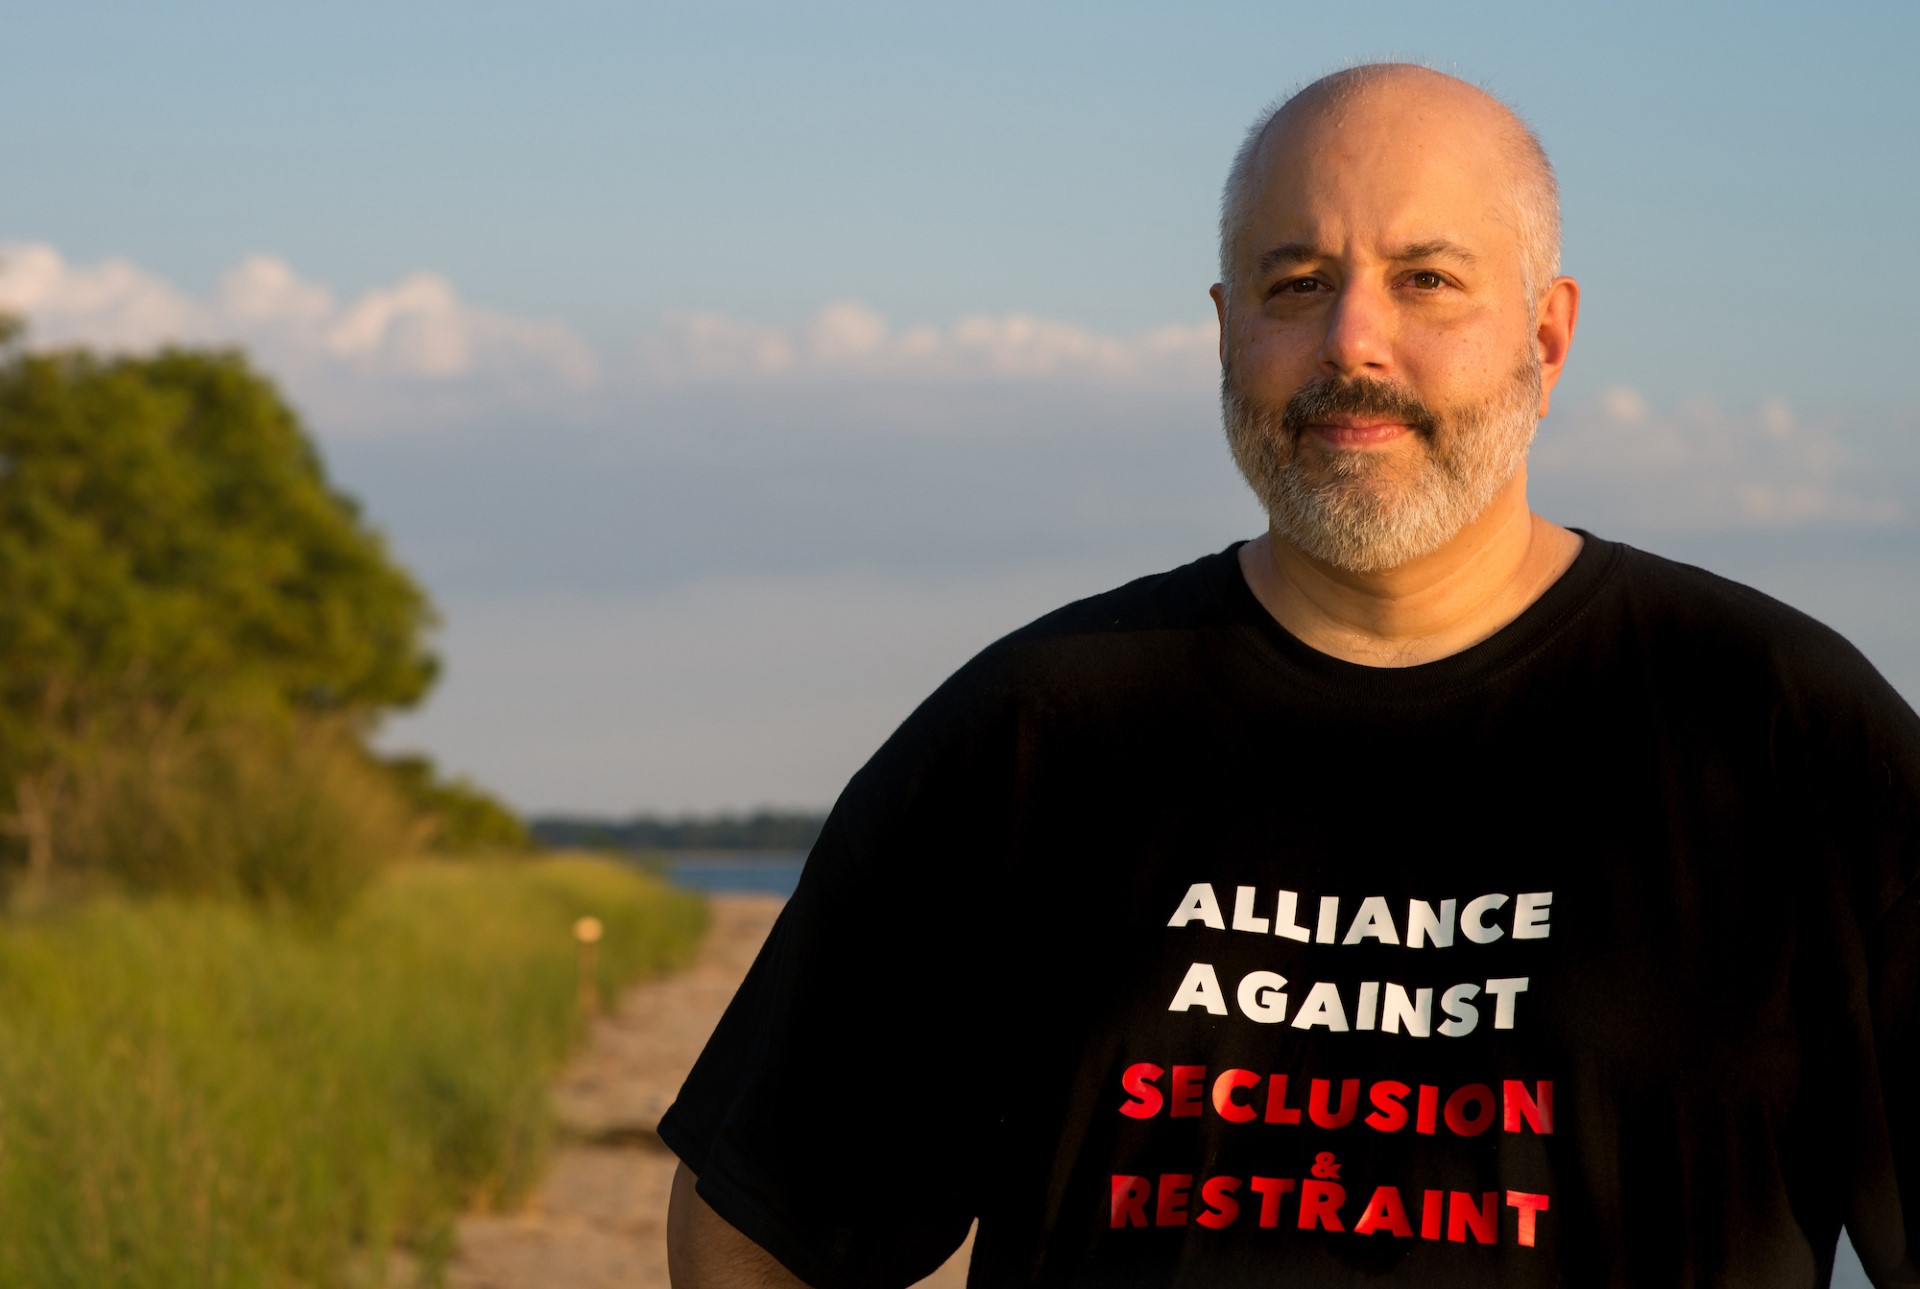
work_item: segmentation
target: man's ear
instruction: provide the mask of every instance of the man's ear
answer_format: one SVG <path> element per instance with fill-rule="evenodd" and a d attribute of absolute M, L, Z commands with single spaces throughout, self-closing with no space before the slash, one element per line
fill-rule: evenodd
<path fill-rule="evenodd" d="M 1558 380 L 1567 359 L 1576 325 L 1580 292 L 1579 284 L 1571 277 L 1562 276 L 1554 279 L 1542 296 L 1537 313 L 1535 341 L 1541 374 L 1541 389 L 1538 416 L 1545 417 L 1549 410 L 1551 393 Z"/>
<path fill-rule="evenodd" d="M 1227 340 L 1227 315 L 1226 288 L 1222 283 L 1216 283 L 1210 287 L 1209 294 L 1215 306 L 1219 332 L 1218 343 L 1218 354 L 1223 366 L 1226 362 Z"/>

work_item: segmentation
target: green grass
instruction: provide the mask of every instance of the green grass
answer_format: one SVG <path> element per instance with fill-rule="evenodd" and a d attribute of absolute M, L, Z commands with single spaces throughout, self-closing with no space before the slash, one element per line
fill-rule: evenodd
<path fill-rule="evenodd" d="M 545 1089 L 579 1030 L 573 919 L 591 913 L 607 927 L 599 958 L 602 990 L 685 961 L 705 924 L 700 901 L 619 866 L 580 858 L 489 863 L 411 863 L 392 868 L 330 929 L 225 902 L 103 900 L 0 924 L 0 1284 L 13 1289 L 104 1285 L 193 1289 L 381 1284 L 389 1249 L 408 1248 L 431 1273 L 449 1253 L 453 1219 L 463 1207 L 512 1203 L 534 1180 L 550 1128 Z"/>

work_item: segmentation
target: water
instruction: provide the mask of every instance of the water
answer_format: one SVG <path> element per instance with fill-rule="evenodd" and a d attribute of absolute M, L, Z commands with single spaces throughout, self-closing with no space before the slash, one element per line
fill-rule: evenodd
<path fill-rule="evenodd" d="M 760 893 L 788 897 L 795 890 L 805 858 L 805 853 L 758 852 L 730 853 L 685 852 L 674 856 L 669 862 L 666 871 L 669 880 L 679 885 L 709 893 Z"/>

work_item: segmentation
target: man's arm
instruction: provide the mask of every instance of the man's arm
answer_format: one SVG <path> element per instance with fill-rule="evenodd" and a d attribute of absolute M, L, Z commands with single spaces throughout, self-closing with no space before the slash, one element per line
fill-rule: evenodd
<path fill-rule="evenodd" d="M 805 1283 L 715 1212 L 695 1191 L 696 1175 L 682 1162 L 673 1177 L 667 1228 L 670 1281 L 674 1289 L 806 1289 Z"/>

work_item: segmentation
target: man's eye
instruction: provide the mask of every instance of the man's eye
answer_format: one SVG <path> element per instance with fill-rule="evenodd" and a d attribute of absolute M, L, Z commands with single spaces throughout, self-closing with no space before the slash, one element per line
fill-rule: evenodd
<path fill-rule="evenodd" d="M 1442 276 L 1432 271 L 1418 271 L 1409 276 L 1408 281 L 1417 289 L 1423 291 L 1434 291 L 1446 286 L 1446 281 Z"/>
<path fill-rule="evenodd" d="M 1323 287 L 1319 280 L 1310 277 L 1283 281 L 1274 288 L 1274 294 L 1308 295 L 1317 293 Z"/>

